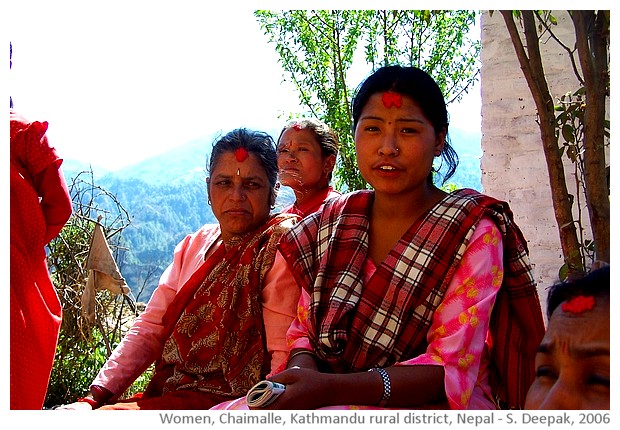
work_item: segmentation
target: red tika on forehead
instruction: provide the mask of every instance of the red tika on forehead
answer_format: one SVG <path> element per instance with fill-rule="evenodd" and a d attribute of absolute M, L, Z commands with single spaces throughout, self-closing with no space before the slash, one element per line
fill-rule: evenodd
<path fill-rule="evenodd" d="M 578 296 L 573 298 L 562 304 L 562 310 L 565 312 L 569 312 L 575 314 L 580 314 L 586 311 L 592 310 L 596 304 L 593 296 Z"/>
<path fill-rule="evenodd" d="M 386 108 L 390 108 L 392 106 L 399 108 L 402 106 L 402 98 L 401 94 L 392 91 L 388 91 L 383 93 L 382 100 L 383 103 Z"/>
<path fill-rule="evenodd" d="M 248 151 L 244 148 L 237 148 L 234 152 L 237 161 L 242 162 L 246 159 L 247 159 L 249 155 Z"/>
<path fill-rule="evenodd" d="M 303 129 L 302 125 L 299 123 L 295 123 L 292 128 L 298 131 Z"/>

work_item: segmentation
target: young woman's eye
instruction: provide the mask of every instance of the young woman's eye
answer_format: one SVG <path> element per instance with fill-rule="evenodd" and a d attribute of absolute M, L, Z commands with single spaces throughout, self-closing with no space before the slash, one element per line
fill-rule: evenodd
<path fill-rule="evenodd" d="M 380 129 L 376 126 L 368 126 L 364 127 L 364 130 L 370 132 L 374 132 L 379 130 Z"/>
<path fill-rule="evenodd" d="M 413 128 L 404 128 L 400 131 L 403 133 L 409 134 L 418 132 L 417 131 L 417 130 Z"/>

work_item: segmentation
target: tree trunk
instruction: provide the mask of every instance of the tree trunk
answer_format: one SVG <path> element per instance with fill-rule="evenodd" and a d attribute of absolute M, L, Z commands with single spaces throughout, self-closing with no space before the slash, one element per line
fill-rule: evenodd
<path fill-rule="evenodd" d="M 610 205 L 605 164 L 605 143 L 604 128 L 606 107 L 605 97 L 609 80 L 608 67 L 607 41 L 609 36 L 609 21 L 604 11 L 571 11 L 570 15 L 575 28 L 576 44 L 580 62 L 584 77 L 586 92 L 584 152 L 584 172 L 586 192 L 586 200 L 589 213 L 597 260 L 610 262 Z"/>
<path fill-rule="evenodd" d="M 540 54 L 538 36 L 534 19 L 533 11 L 521 11 L 527 48 L 526 53 L 518 31 L 511 11 L 501 11 L 518 59 L 536 105 L 539 119 L 542 143 L 548 170 L 553 206 L 558 227 L 563 256 L 568 269 L 568 275 L 583 273 L 584 269 L 582 261 L 576 227 L 572 213 L 572 202 L 567 188 L 564 167 L 558 145 L 558 139 L 555 133 L 555 121 L 554 104 L 545 77 Z"/>

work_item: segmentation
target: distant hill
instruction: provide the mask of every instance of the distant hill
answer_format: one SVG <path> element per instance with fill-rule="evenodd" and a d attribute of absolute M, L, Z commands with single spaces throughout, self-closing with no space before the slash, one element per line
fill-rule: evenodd
<path fill-rule="evenodd" d="M 191 182 L 199 178 L 203 183 L 206 176 L 206 167 L 207 157 L 210 151 L 213 138 L 209 137 L 196 139 L 161 154 L 145 160 L 139 163 L 108 173 L 118 179 L 123 180 L 132 178 L 141 180 L 148 184 L 155 185 L 171 184 L 187 182 Z"/>
<path fill-rule="evenodd" d="M 201 176 L 204 180 L 207 155 L 211 146 L 211 139 L 206 137 L 194 140 L 158 155 L 146 159 L 138 163 L 112 171 L 95 165 L 69 159 L 64 160 L 62 167 L 66 177 L 73 177 L 78 173 L 92 168 L 95 178 L 99 179 L 112 177 L 119 180 L 138 179 L 150 185 L 159 185 L 167 183 L 182 182 Z"/>
<path fill-rule="evenodd" d="M 481 142 L 481 133 L 477 133 L 469 132 L 458 129 L 452 129 L 450 132 L 450 141 L 452 146 L 455 150 L 459 157 L 459 166 L 454 176 L 447 182 L 456 184 L 460 188 L 472 188 L 482 192 L 481 178 L 480 159 L 482 155 Z"/>
<path fill-rule="evenodd" d="M 131 218 L 131 223 L 122 233 L 127 251 L 120 253 L 118 265 L 132 291 L 139 301 L 148 301 L 163 271 L 172 260 L 174 248 L 186 235 L 193 232 L 206 223 L 216 222 L 206 198 L 206 162 L 214 136 L 194 140 L 166 152 L 130 166 L 111 172 L 99 167 L 71 160 L 65 160 L 62 167 L 69 184 L 81 171 L 92 171 L 96 184 L 115 195 Z M 455 175 L 448 182 L 458 186 L 481 190 L 480 156 L 480 134 L 453 130 L 451 134 L 451 141 L 460 159 L 460 165 Z M 288 187 L 282 187 L 275 206 L 281 208 L 294 201 L 294 195 Z"/>

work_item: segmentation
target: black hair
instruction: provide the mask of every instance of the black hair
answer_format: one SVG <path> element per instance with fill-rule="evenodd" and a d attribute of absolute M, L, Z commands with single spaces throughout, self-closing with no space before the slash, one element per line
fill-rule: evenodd
<path fill-rule="evenodd" d="M 609 297 L 610 293 L 610 266 L 606 266 L 592 271 L 579 279 L 557 283 L 550 287 L 547 300 L 547 316 L 550 318 L 555 309 L 562 303 L 575 297 L 580 296 Z"/>
<path fill-rule="evenodd" d="M 252 130 L 245 128 L 238 128 L 216 139 L 213 144 L 210 159 L 207 164 L 208 175 L 210 176 L 222 155 L 236 150 L 242 148 L 255 155 L 264 169 L 270 185 L 270 197 L 273 205 L 277 191 L 276 185 L 278 172 L 277 155 L 273 138 L 265 132 Z"/>
<path fill-rule="evenodd" d="M 443 149 L 441 155 L 443 160 L 448 166 L 442 182 L 445 183 L 455 172 L 459 162 L 458 155 L 450 144 L 448 134 L 449 118 L 443 94 L 435 80 L 427 72 L 415 67 L 406 67 L 398 65 L 392 65 L 379 68 L 364 80 L 358 87 L 352 102 L 352 111 L 353 121 L 352 128 L 354 133 L 363 109 L 371 96 L 376 93 L 389 91 L 393 91 L 409 97 L 418 103 L 424 114 L 432 124 L 436 133 L 445 131 L 446 135 Z M 429 182 L 433 182 L 433 171 L 429 176 Z"/>

